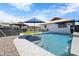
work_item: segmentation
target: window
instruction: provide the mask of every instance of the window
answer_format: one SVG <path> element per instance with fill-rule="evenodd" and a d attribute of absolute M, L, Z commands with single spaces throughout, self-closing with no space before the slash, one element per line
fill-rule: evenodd
<path fill-rule="evenodd" d="M 66 28 L 67 26 L 67 24 L 65 24 L 61 23 L 63 24 L 58 24 L 58 28 Z"/>
<path fill-rule="evenodd" d="M 44 25 L 44 28 L 48 27 L 46 26 L 48 25 Z"/>

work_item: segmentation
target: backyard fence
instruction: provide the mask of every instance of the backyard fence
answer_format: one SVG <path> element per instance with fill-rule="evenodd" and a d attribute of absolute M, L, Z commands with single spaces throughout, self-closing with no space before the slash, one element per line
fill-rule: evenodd
<path fill-rule="evenodd" d="M 79 25 L 75 25 L 75 32 L 79 32 Z"/>
<path fill-rule="evenodd" d="M 7 28 L 4 27 L 0 28 L 0 37 L 9 36 L 19 35 L 20 31 L 19 28 Z"/>

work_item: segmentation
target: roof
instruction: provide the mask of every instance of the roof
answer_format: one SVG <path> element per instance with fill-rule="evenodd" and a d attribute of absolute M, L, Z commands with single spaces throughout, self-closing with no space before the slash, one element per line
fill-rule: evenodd
<path fill-rule="evenodd" d="M 53 23 L 64 23 L 73 22 L 73 20 L 61 19 L 62 20 L 51 21 L 52 22 L 47 22 L 48 24 Z"/>
<path fill-rule="evenodd" d="M 56 17 L 50 21 L 46 23 L 42 23 L 45 24 L 57 23 L 63 23 L 74 22 L 74 20 L 67 19 L 59 18 Z"/>
<path fill-rule="evenodd" d="M 51 20 L 52 21 L 59 20 L 63 18 L 56 17 Z"/>
<path fill-rule="evenodd" d="M 9 25 L 11 23 L 3 22 L 5 23 L 1 23 L 1 25 L 4 24 L 5 25 Z"/>
<path fill-rule="evenodd" d="M 18 25 L 27 26 L 29 26 L 23 23 L 14 23 L 10 25 Z"/>

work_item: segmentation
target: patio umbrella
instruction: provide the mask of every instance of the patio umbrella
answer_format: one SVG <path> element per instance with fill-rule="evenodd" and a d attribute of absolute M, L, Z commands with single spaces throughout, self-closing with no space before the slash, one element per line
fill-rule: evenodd
<path fill-rule="evenodd" d="M 45 22 L 36 18 L 33 18 L 31 19 L 23 22 L 26 23 L 34 23 L 34 27 L 36 23 L 45 23 Z M 35 28 L 34 31 L 35 33 Z"/>
<path fill-rule="evenodd" d="M 45 22 L 36 18 L 32 18 L 32 19 L 25 21 L 25 23 L 45 23 Z"/>

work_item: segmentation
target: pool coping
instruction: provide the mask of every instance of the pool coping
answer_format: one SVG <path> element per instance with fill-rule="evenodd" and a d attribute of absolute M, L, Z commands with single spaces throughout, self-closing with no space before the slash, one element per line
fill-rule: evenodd
<path fill-rule="evenodd" d="M 75 55 L 75 56 L 79 56 L 79 32 L 77 33 L 74 32 L 73 35 L 73 39 L 71 49 L 71 53 Z"/>
<path fill-rule="evenodd" d="M 40 47 L 31 42 L 27 40 L 21 39 L 16 38 L 15 40 L 14 38 L 14 43 L 20 56 L 55 56 L 55 55 Z"/>

